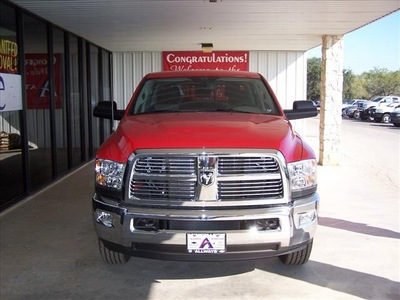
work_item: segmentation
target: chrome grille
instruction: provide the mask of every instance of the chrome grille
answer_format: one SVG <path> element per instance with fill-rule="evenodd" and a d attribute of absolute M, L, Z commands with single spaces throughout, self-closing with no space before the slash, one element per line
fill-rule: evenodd
<path fill-rule="evenodd" d="M 220 181 L 218 187 L 218 197 L 221 199 L 231 199 L 233 198 L 238 200 L 268 198 L 279 198 L 283 196 L 283 187 L 281 179 L 276 179 L 274 180 L 252 180 L 230 181 Z"/>
<path fill-rule="evenodd" d="M 279 166 L 277 162 L 274 158 L 270 157 L 220 157 L 218 163 L 218 170 L 219 174 L 247 174 L 270 173 L 274 173 L 279 172 Z"/>
<path fill-rule="evenodd" d="M 193 199 L 195 195 L 194 193 L 195 189 L 196 181 L 173 181 L 151 180 L 137 179 L 139 180 L 132 180 L 131 185 L 131 194 L 135 195 L 135 197 L 145 199 L 167 199 L 171 198 L 176 199 Z"/>
<path fill-rule="evenodd" d="M 166 157 L 153 156 L 149 157 L 141 157 L 136 161 L 135 166 L 134 172 L 141 174 L 163 174 L 167 175 L 176 174 L 180 174 L 184 175 L 189 174 L 195 174 L 196 162 L 195 157 Z"/>
<path fill-rule="evenodd" d="M 129 199 L 143 202 L 164 204 L 170 201 L 240 201 L 270 199 L 278 199 L 283 198 L 284 190 L 280 166 L 275 156 L 262 156 L 246 155 L 232 155 L 204 154 L 175 154 L 137 155 L 134 160 L 129 189 Z M 198 178 L 203 174 L 215 176 L 211 186 L 203 186 Z M 209 165 L 204 165 L 204 162 L 215 162 Z"/>

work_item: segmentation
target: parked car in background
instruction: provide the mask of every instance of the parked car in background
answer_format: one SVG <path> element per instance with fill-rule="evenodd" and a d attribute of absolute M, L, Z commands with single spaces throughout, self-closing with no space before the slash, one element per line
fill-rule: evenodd
<path fill-rule="evenodd" d="M 375 110 L 376 106 L 371 106 L 364 110 L 361 110 L 358 112 L 359 116 L 360 119 L 364 121 L 373 121 L 374 119 L 372 115 L 372 111 Z"/>
<path fill-rule="evenodd" d="M 378 96 L 369 101 L 366 101 L 358 103 L 357 112 L 355 113 L 355 117 L 360 119 L 365 120 L 369 119 L 371 116 L 371 120 L 373 119 L 371 115 L 370 117 L 372 107 L 380 107 L 388 105 L 395 102 L 395 103 L 399 103 L 400 99 L 400 97 L 396 96 Z"/>
<path fill-rule="evenodd" d="M 396 96 L 378 96 L 369 101 L 358 103 L 358 110 L 362 111 L 363 110 L 367 109 L 368 107 L 375 106 L 377 107 L 391 104 L 392 102 L 399 103 L 400 101 L 400 97 Z"/>
<path fill-rule="evenodd" d="M 342 116 L 346 116 L 352 118 L 359 118 L 358 108 L 358 104 L 364 102 L 368 101 L 369 100 L 359 99 L 355 99 L 357 100 L 353 100 L 350 104 L 343 103 L 342 106 Z"/>
<path fill-rule="evenodd" d="M 348 107 L 344 110 L 344 114 L 342 111 L 342 116 L 344 115 L 350 118 L 355 118 L 355 114 L 357 111 L 357 106 L 355 105 L 353 106 Z"/>
<path fill-rule="evenodd" d="M 400 127 L 400 106 L 397 106 L 390 114 L 390 121 L 394 126 L 399 127 Z"/>
<path fill-rule="evenodd" d="M 374 122 L 379 123 L 390 123 L 390 113 L 394 111 L 394 109 L 400 107 L 399 103 L 393 103 L 386 106 L 376 107 L 375 107 L 372 109 L 371 110 L 370 116 L 373 118 Z"/>
<path fill-rule="evenodd" d="M 320 101 L 318 98 L 317 100 L 313 100 L 313 101 L 317 107 L 320 107 Z"/>

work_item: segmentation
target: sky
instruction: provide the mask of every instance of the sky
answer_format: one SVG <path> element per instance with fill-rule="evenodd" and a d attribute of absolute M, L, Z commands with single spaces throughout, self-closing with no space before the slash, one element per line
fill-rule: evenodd
<path fill-rule="evenodd" d="M 364 72 L 372 71 L 375 68 L 384 68 L 390 71 L 400 71 L 400 10 L 387 16 L 347 34 L 344 37 L 344 68 L 353 70 L 351 71 L 358 75 Z M 307 53 L 308 58 L 315 57 L 321 58 L 321 46 L 309 50 Z"/>

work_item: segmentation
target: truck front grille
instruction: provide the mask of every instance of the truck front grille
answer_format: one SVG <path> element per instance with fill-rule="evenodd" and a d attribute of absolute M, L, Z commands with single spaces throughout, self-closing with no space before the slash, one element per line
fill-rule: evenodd
<path fill-rule="evenodd" d="M 202 201 L 234 201 L 268 199 L 279 199 L 283 197 L 284 189 L 280 166 L 275 156 L 264 155 L 227 155 L 203 154 L 188 155 L 172 154 L 136 155 L 133 162 L 129 188 L 129 199 L 139 201 Z"/>
<path fill-rule="evenodd" d="M 219 174 L 226 175 L 251 174 L 276 173 L 279 172 L 279 166 L 275 159 L 271 157 L 221 157 L 218 162 L 218 168 Z"/>

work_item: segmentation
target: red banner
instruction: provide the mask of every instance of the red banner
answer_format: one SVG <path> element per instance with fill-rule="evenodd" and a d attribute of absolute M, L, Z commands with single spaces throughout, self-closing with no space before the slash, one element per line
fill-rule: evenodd
<path fill-rule="evenodd" d="M 171 52 L 163 52 L 163 70 L 166 71 L 195 70 L 224 70 L 245 71 L 249 70 L 249 51 L 214 51 L 210 53 L 204 53 L 200 51 L 173 51 Z"/>
<path fill-rule="evenodd" d="M 26 54 L 25 57 L 26 81 L 26 92 L 28 109 L 50 109 L 49 86 L 48 63 L 48 54 Z M 61 67 L 61 54 L 55 54 L 54 57 L 55 91 L 55 108 L 62 108 L 61 101 Z"/>

